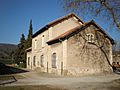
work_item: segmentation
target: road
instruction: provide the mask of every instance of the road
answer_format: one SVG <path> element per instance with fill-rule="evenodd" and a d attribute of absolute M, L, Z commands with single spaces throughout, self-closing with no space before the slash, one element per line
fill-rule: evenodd
<path fill-rule="evenodd" d="M 120 75 L 115 74 L 111 74 L 97 75 L 91 76 L 93 75 L 88 76 L 72 77 L 64 76 L 60 76 L 44 73 L 43 73 L 32 71 L 29 72 L 18 74 L 25 78 L 19 79 L 18 80 L 18 81 L 14 83 L 8 84 L 6 85 L 9 86 L 15 86 L 19 85 L 17 86 L 26 85 L 49 85 L 55 87 L 71 90 L 120 90 Z"/>

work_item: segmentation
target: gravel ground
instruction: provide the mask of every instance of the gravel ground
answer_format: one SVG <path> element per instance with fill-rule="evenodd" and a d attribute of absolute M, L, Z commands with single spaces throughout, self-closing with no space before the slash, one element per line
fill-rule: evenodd
<path fill-rule="evenodd" d="M 59 76 L 50 74 L 42 73 L 32 71 L 28 72 L 19 74 L 20 75 L 24 77 L 25 78 L 20 79 L 19 78 L 17 82 L 5 85 L 6 86 L 16 86 L 31 85 L 51 85 L 51 86 L 70 90 L 120 90 L 120 75 L 114 74 L 103 75 L 85 76 L 75 77 Z"/>

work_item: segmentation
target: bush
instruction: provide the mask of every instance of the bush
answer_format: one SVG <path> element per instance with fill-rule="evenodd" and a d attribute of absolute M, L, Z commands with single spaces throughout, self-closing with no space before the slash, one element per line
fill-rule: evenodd
<path fill-rule="evenodd" d="M 26 63 L 20 62 L 19 67 L 24 68 L 26 68 Z"/>

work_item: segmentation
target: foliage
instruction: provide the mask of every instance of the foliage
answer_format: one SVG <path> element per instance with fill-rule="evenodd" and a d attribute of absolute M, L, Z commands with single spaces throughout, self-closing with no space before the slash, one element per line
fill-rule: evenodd
<path fill-rule="evenodd" d="M 25 63 L 26 65 L 26 51 L 25 50 L 30 47 L 31 47 L 32 43 L 32 29 L 33 31 L 32 24 L 32 20 L 30 20 L 30 22 L 29 31 L 28 36 L 26 40 L 24 34 L 21 35 L 20 42 L 18 45 L 18 47 L 14 55 L 14 59 L 15 63 L 16 63 L 20 66 L 22 67 L 26 67 Z"/>
<path fill-rule="evenodd" d="M 27 43 L 26 46 L 26 48 L 28 48 L 32 46 L 32 33 L 33 29 L 32 24 L 32 20 L 30 20 L 29 32 L 28 35 L 26 43 Z"/>
<path fill-rule="evenodd" d="M 26 42 L 24 34 L 22 34 L 20 40 L 20 44 L 19 42 L 18 47 L 14 55 L 15 64 L 16 62 L 19 66 L 20 62 L 26 63 L 25 58 L 26 54 L 25 56 L 25 51 L 26 47 L 25 49 L 26 45 L 25 47 L 26 43 Z"/>
<path fill-rule="evenodd" d="M 68 11 L 72 12 L 70 11 L 72 11 L 81 15 L 84 17 L 89 14 L 92 16 L 96 17 L 100 17 L 105 19 L 109 21 L 111 23 L 108 25 L 115 25 L 115 26 L 119 31 L 120 29 L 120 0 L 62 0 L 63 5 L 65 10 Z M 101 20 L 103 20 L 102 18 Z"/>

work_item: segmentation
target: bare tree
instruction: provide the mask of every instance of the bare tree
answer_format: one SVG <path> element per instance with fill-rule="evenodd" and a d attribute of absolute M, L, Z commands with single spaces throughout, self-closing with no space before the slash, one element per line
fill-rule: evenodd
<path fill-rule="evenodd" d="M 78 33 L 73 36 L 75 37 L 73 37 L 77 44 L 75 45 L 78 45 L 74 47 L 78 47 L 79 55 L 82 60 L 82 61 L 87 63 L 89 62 L 94 68 L 94 64 L 95 65 L 101 66 L 99 67 L 104 70 L 103 68 L 108 67 L 103 65 L 105 65 L 105 63 L 109 63 L 107 64 L 111 67 L 113 67 L 111 61 L 111 56 L 112 52 L 111 54 L 112 46 L 111 48 L 112 43 L 106 35 L 106 34 L 104 35 L 102 31 L 102 30 L 92 27 L 86 28 L 88 27 L 84 28 L 85 30 L 82 29 L 82 27 L 79 31 L 78 29 Z M 89 37 L 90 33 L 92 35 L 94 35 Z M 86 59 L 83 58 L 85 57 Z"/>
<path fill-rule="evenodd" d="M 71 11 L 79 14 L 85 17 L 85 16 L 89 14 L 93 16 L 102 18 L 103 19 L 100 19 L 105 21 L 104 19 L 108 20 L 109 22 L 110 27 L 112 25 L 114 25 L 119 31 L 120 29 L 120 0 L 62 0 L 62 2 L 63 6 L 66 11 L 70 11 L 71 13 Z"/>

